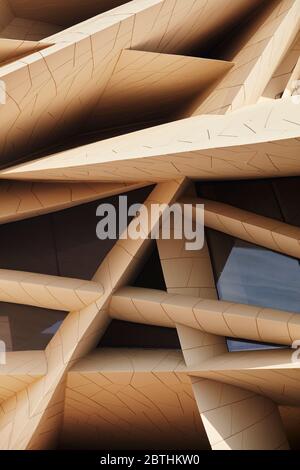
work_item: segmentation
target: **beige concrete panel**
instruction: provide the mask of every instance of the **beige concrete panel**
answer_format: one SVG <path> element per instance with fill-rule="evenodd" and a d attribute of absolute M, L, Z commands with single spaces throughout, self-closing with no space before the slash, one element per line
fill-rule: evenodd
<path fill-rule="evenodd" d="M 1 15 L 0 16 L 0 29 L 2 30 L 4 26 L 5 26 L 10 22 L 11 22 L 14 17 L 14 15 L 10 6 L 10 5 L 7 0 L 1 0 L 0 5 L 0 11 Z"/>
<path fill-rule="evenodd" d="M 264 91 L 262 99 L 272 99 L 280 97 L 283 92 L 283 97 L 291 96 L 292 92 L 292 85 L 293 81 L 298 79 L 299 69 L 299 64 L 297 68 L 297 63 L 299 58 L 300 44 L 300 34 L 298 33 L 297 37 L 284 58 L 274 73 L 269 83 Z"/>
<path fill-rule="evenodd" d="M 0 224 L 37 216 L 46 213 L 58 211 L 78 205 L 100 199 L 137 189 L 146 186 L 142 183 L 132 184 L 113 183 L 87 184 L 52 184 L 12 182 L 4 181 L 0 183 L 1 210 L 0 211 Z"/>
<path fill-rule="evenodd" d="M 205 114 L 210 113 L 217 114 L 221 114 L 235 110 L 247 105 L 256 103 L 263 93 L 269 81 L 295 39 L 299 30 L 300 6 L 299 1 L 284 0 L 275 4 L 270 2 L 270 10 L 269 15 L 257 24 L 253 34 L 240 50 L 233 58 L 235 66 L 200 106 L 194 112 L 194 114 Z"/>
<path fill-rule="evenodd" d="M 21 351 L 17 352 L 8 352 L 6 356 L 6 364 L 1 366 L 0 371 L 0 375 L 10 375 L 10 374 L 18 376 L 19 375 L 29 375 L 38 377 L 46 374 L 47 370 L 47 365 L 45 356 L 44 351 Z"/>
<path fill-rule="evenodd" d="M 109 127 L 128 122 L 145 121 L 155 117 L 158 109 L 161 116 L 164 114 L 169 115 L 172 111 L 178 114 L 178 109 L 185 107 L 187 101 L 220 78 L 234 65 L 230 62 L 193 57 L 132 50 L 123 50 L 106 87 L 97 104 L 97 107 L 90 120 L 97 122 L 97 126 Z M 126 87 L 126 93 L 123 92 Z"/>
<path fill-rule="evenodd" d="M 176 293 L 188 296 L 197 295 L 213 299 L 217 299 L 217 295 L 208 248 L 206 241 L 202 249 L 198 251 L 190 251 L 186 249 L 186 239 L 178 240 L 175 239 L 174 226 L 171 226 L 171 240 L 158 239 L 157 244 L 167 290 L 171 294 Z M 190 367 L 211 357 L 224 353 L 227 349 L 224 337 L 207 334 L 188 325 L 194 326 L 195 319 L 193 315 L 190 321 L 186 318 L 188 327 L 175 323 L 184 358 L 186 365 Z M 195 194 L 195 190 L 192 186 L 188 189 L 190 194 Z M 172 313 L 168 316 L 174 320 Z M 153 320 L 156 318 L 152 316 Z M 144 313 L 144 310 L 140 309 Z"/>
<path fill-rule="evenodd" d="M 24 56 L 38 51 L 48 47 L 47 45 L 32 41 L 25 41 L 10 39 L 0 38 L 0 62 L 1 66 L 6 63 L 11 62 Z"/>
<path fill-rule="evenodd" d="M 206 299 L 176 294 L 169 294 L 156 290 L 127 287 L 118 290 L 113 296 L 109 308 L 109 313 L 113 318 L 153 325 L 170 326 L 178 324 L 186 326 L 214 335 L 226 336 L 276 344 L 290 345 L 299 337 L 299 314 L 254 306 L 222 301 Z M 153 313 L 144 316 L 144 311 Z"/>
<path fill-rule="evenodd" d="M 2 431 L 1 448 L 8 449 L 10 446 L 10 442 L 13 436 L 18 442 L 18 447 L 23 448 L 27 447 L 29 450 L 46 449 L 50 449 L 56 446 L 57 442 L 57 433 L 61 426 L 64 400 L 65 382 L 60 382 L 51 392 L 51 396 L 50 401 L 46 400 L 45 388 L 47 385 L 45 379 L 40 379 L 32 384 L 5 403 L 4 413 L 2 413 L 1 420 L 3 426 Z M 45 411 L 43 422 L 39 424 L 39 415 L 47 403 L 47 408 Z M 38 435 L 34 435 L 35 427 L 40 424 Z M 24 430 L 24 423 L 29 420 L 29 425 Z M 45 398 L 40 402 L 41 396 Z"/>
<path fill-rule="evenodd" d="M 205 298 L 217 299 L 217 295 L 214 281 L 212 268 L 208 249 L 206 241 L 202 249 L 194 251 L 185 249 L 187 240 L 183 237 L 182 239 L 176 239 L 173 225 L 171 225 L 171 239 L 166 240 L 160 237 L 157 241 L 157 245 L 165 281 L 168 293 L 175 293 L 185 295 L 197 296 Z"/>
<path fill-rule="evenodd" d="M 181 300 L 180 295 L 172 295 L 165 292 L 154 290 L 130 287 L 126 287 L 116 291 L 111 300 L 109 307 L 109 313 L 112 318 L 152 325 L 157 325 L 167 327 L 175 327 L 176 320 L 182 317 L 181 311 L 183 307 L 179 304 L 178 308 L 180 313 L 178 318 L 173 310 L 170 317 L 163 303 L 166 299 L 175 298 L 176 302 Z M 187 313 L 183 321 L 188 325 L 197 329 L 198 325 L 192 314 Z M 189 303 L 189 297 L 183 296 L 183 305 L 192 306 L 197 303 L 197 299 L 193 298 Z M 150 316 L 145 317 L 144 312 L 145 308 L 152 313 Z"/>
<path fill-rule="evenodd" d="M 53 35 L 61 29 L 59 26 L 45 22 L 38 21 L 34 21 L 18 17 L 14 17 L 11 22 L 8 23 L 5 28 L 2 29 L 0 33 L 1 37 L 12 40 L 29 41 L 40 41 L 48 36 Z"/>
<path fill-rule="evenodd" d="M 166 314 L 163 308 L 160 305 L 158 309 L 153 309 L 152 306 L 151 299 L 158 298 L 156 292 L 149 293 L 149 291 L 145 290 L 146 298 L 134 299 L 130 296 L 130 290 L 129 288 L 128 300 L 129 308 L 133 315 L 132 320 L 134 320 L 134 316 L 138 314 L 140 316 L 135 320 L 139 320 L 138 323 L 154 324 L 158 324 L 165 327 L 171 327 L 174 325 L 170 319 Z M 110 305 L 110 309 L 115 310 L 117 315 L 119 310 L 117 302 L 119 301 L 123 302 L 123 296 L 121 299 L 113 296 Z M 162 291 L 159 301 L 162 302 L 166 298 L 166 294 Z"/>
<path fill-rule="evenodd" d="M 292 361 L 293 349 L 274 349 L 272 350 L 248 351 L 222 354 L 217 357 L 212 357 L 202 363 L 198 366 L 194 365 L 191 375 L 207 379 L 214 380 L 233 386 L 237 386 L 269 398 L 279 405 L 294 406 L 299 406 L 300 402 L 299 397 L 299 376 L 300 372 L 299 363 Z"/>
<path fill-rule="evenodd" d="M 18 406 L 9 405 L 14 410 L 3 414 L 0 420 L 0 443 L 2 447 L 22 449 L 26 448 L 35 449 L 40 448 L 41 444 L 45 448 L 54 445 L 58 438 L 63 411 L 64 395 L 64 382 L 68 368 L 77 360 L 85 355 L 95 347 L 110 322 L 107 311 L 107 307 L 112 293 L 124 283 L 127 283 L 140 261 L 149 240 L 120 240 L 108 255 L 95 275 L 93 281 L 103 286 L 104 294 L 99 300 L 82 309 L 71 312 L 64 321 L 58 332 L 50 342 L 46 350 L 46 355 L 48 368 L 47 375 L 34 386 L 20 392 L 16 395 Z M 152 201 L 170 203 L 180 195 L 185 186 L 185 181 L 181 180 L 159 185 L 152 192 L 146 202 L 148 205 Z M 34 405 L 29 402 L 31 393 L 34 394 Z M 48 440 L 45 434 L 45 430 L 50 428 Z M 152 223 L 159 223 L 160 214 L 158 220 Z M 149 226 L 149 233 L 153 227 Z M 18 423 L 18 427 L 12 425 Z M 52 416 L 56 417 L 53 421 Z"/>
<path fill-rule="evenodd" d="M 235 65 L 191 57 L 193 51 L 210 46 L 218 35 L 252 14 L 261 0 L 144 0 L 100 2 L 74 0 L 72 10 L 69 4 L 55 0 L 45 8 L 33 0 L 9 0 L 0 0 L 0 45 L 4 53 L 15 59 L 22 50 L 25 56 L 1 67 L 0 76 L 7 88 L 7 105 L 0 107 L 0 140 L 1 168 L 29 159 L 33 161 L 2 170 L 0 224 L 61 209 L 158 182 L 145 204 L 171 203 L 181 199 L 188 179 L 260 178 L 299 175 L 299 110 L 289 94 L 282 100 L 258 101 L 268 83 L 273 93 L 285 81 L 299 78 L 296 63 L 300 14 L 300 0 L 276 0 L 266 4 L 265 17 L 259 15 L 240 42 L 234 58 Z M 288 447 L 277 406 L 299 407 L 299 366 L 292 361 L 292 349 L 235 353 L 226 353 L 224 336 L 289 345 L 300 336 L 300 315 L 295 313 L 218 301 L 207 246 L 197 253 L 186 252 L 182 241 L 158 241 L 158 247 L 168 292 L 126 287 L 135 276 L 151 243 L 147 238 L 162 216 L 158 214 L 140 240 L 120 239 L 100 266 L 91 282 L 0 270 L 0 299 L 71 311 L 44 352 L 8 353 L 8 362 L 0 371 L 0 449 L 38 449 L 55 448 L 62 429 L 62 446 L 83 445 L 91 448 L 134 447 L 209 449 L 206 432 L 213 449 L 284 449 Z M 226 206 L 215 211 L 215 205 L 208 215 L 214 228 L 286 254 L 299 257 L 298 229 L 263 218 Z M 177 328 L 182 351 L 150 350 L 98 350 L 91 354 L 112 319 Z M 105 140 L 85 132 L 96 117 L 113 126 L 128 107 L 139 125 L 143 116 L 174 106 L 174 120 L 179 118 L 177 106 L 185 100 L 189 111 L 191 92 L 197 98 L 193 109 L 202 102 L 196 113 L 207 112 L 211 115 L 199 115 Z M 9 349 L 10 333 L 7 318 L 2 317 L 0 329 Z M 30 41 L 42 44 L 45 50 L 32 51 Z M 68 147 L 68 136 L 80 133 L 77 140 L 73 140 L 73 148 Z M 288 411 L 283 425 L 295 427 Z M 4 180 L 29 180 L 24 183 Z"/>
<path fill-rule="evenodd" d="M 194 383 L 193 388 L 199 408 L 201 412 L 201 416 L 213 450 L 275 450 L 285 448 L 289 448 L 278 409 L 276 405 L 269 399 L 226 384 L 210 380 L 200 380 Z"/>
<path fill-rule="evenodd" d="M 17 393 L 42 377 L 47 373 L 47 365 L 45 355 L 43 351 L 23 351 L 21 352 L 6 352 L 6 364 L 1 364 L 0 369 L 0 403 L 2 404 Z M 2 335 L 0 335 L 2 341 L 3 340 Z"/>
<path fill-rule="evenodd" d="M 205 199 L 194 200 L 190 199 L 184 199 L 185 203 L 189 202 L 195 204 L 194 211 L 195 216 L 197 209 L 196 204 L 205 204 L 205 225 L 210 228 L 223 232 L 232 236 L 246 241 L 296 258 L 300 258 L 300 228 L 292 226 L 282 222 L 255 214 L 226 204 Z"/>
<path fill-rule="evenodd" d="M 174 0 L 134 0 L 123 5 L 114 10 L 114 15 L 122 16 L 136 14 L 136 22 L 133 33 L 132 48 L 148 51 L 156 51 L 166 53 L 179 53 L 186 52 L 197 44 L 214 37 L 219 28 L 232 25 L 232 21 L 238 21 L 240 17 L 255 10 L 260 0 L 224 0 L 187 0 L 183 2 L 174 2 Z M 91 21 L 74 26 L 67 31 L 74 34 L 89 31 L 94 32 L 107 24 L 113 15 L 110 11 L 98 16 Z M 62 31 L 53 38 L 59 40 L 67 36 L 67 32 Z"/>
<path fill-rule="evenodd" d="M 298 106 L 289 99 L 283 99 L 259 103 L 225 116 L 201 116 L 185 119 L 82 146 L 1 171 L 0 177 L 6 179 L 62 181 L 125 181 L 129 182 L 146 181 L 163 181 L 184 176 L 194 179 L 214 179 L 268 177 L 275 176 L 291 176 L 299 173 L 299 119 Z"/>
<path fill-rule="evenodd" d="M 101 285 L 95 282 L 40 274 L 8 270 L 0 270 L 0 301 L 34 306 L 58 310 L 70 311 L 84 308 L 99 299 L 103 294 L 103 289 Z"/>
<path fill-rule="evenodd" d="M 39 40 L 43 37 L 45 42 L 54 44 L 42 52 L 34 54 L 1 69 L 0 78 L 6 82 L 8 97 L 5 114 L 0 108 L 0 121 L 2 132 L 0 138 L 1 155 L 7 160 L 31 153 L 35 149 L 40 149 L 77 130 L 90 116 L 107 85 L 122 50 L 129 49 L 168 53 L 184 53 L 195 47 L 199 41 L 215 33 L 221 27 L 227 25 L 259 4 L 259 0 L 236 0 L 233 5 L 231 0 L 226 0 L 226 9 L 223 8 L 224 0 L 189 0 L 177 2 L 173 0 L 134 0 L 111 11 L 105 12 L 65 30 L 60 31 L 64 26 L 59 24 L 63 18 L 81 17 L 82 5 L 77 8 L 63 7 L 60 2 L 55 2 L 50 8 L 51 13 L 41 21 L 33 19 L 22 18 L 23 7 L 19 17 L 14 17 L 1 34 L 4 38 L 24 40 Z M 59 16 L 60 22 L 51 24 L 51 18 L 58 17 L 59 11 L 70 10 L 67 16 Z M 40 17 L 41 9 L 37 8 L 33 16 Z M 33 10 L 31 1 L 24 11 Z M 97 3 L 97 7 L 101 12 L 101 4 Z M 84 14 L 88 14 L 88 5 Z"/>
<path fill-rule="evenodd" d="M 209 446 L 192 392 L 190 379 L 186 375 L 184 362 L 181 351 L 121 349 L 102 349 L 89 355 L 74 366 L 68 373 L 63 428 L 63 446 L 79 448 L 121 448 L 125 449 L 150 448 L 160 449 L 175 446 L 181 449 L 208 449 Z"/>
<path fill-rule="evenodd" d="M 185 361 L 185 362 L 189 368 L 193 368 L 194 365 L 213 357 L 226 353 L 227 349 L 224 337 L 207 334 L 196 329 L 178 324 L 176 327 Z"/>
<path fill-rule="evenodd" d="M 297 62 L 292 72 L 289 80 L 285 89 L 283 96 L 283 98 L 287 98 L 294 95 L 294 94 L 298 95 L 299 94 L 297 90 L 295 92 L 295 80 L 296 82 L 299 80 L 300 76 L 300 58 L 298 58 Z M 297 47 L 299 48 L 299 45 L 297 43 Z M 299 55 L 299 50 L 298 48 L 298 57 Z"/>

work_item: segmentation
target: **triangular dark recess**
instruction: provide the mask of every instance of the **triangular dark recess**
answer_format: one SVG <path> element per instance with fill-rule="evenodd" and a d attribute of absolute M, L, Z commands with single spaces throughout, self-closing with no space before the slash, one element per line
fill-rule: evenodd
<path fill-rule="evenodd" d="M 118 196 L 107 198 L 60 211 L 0 226 L 0 265 L 2 269 L 18 270 L 90 280 L 104 258 L 114 245 L 117 240 L 99 240 L 96 235 L 96 226 L 100 219 L 96 217 L 96 209 L 100 203 L 110 203 L 118 209 Z M 128 206 L 134 203 L 143 203 L 151 191 L 153 186 L 125 193 L 128 197 Z"/>
<path fill-rule="evenodd" d="M 161 290 L 167 290 L 165 282 L 162 268 L 156 241 L 154 241 L 153 244 L 152 251 L 150 250 L 148 259 L 147 259 L 145 264 L 140 271 L 137 277 L 133 283 L 133 286 L 138 287 Z"/>

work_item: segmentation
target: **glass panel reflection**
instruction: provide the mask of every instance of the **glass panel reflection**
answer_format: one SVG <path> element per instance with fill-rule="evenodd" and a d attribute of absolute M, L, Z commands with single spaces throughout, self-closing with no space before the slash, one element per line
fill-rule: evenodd
<path fill-rule="evenodd" d="M 219 294 L 222 299 L 230 300 L 241 303 L 250 304 L 294 312 L 300 310 L 300 268 L 298 260 L 255 246 L 252 246 L 242 241 L 237 240 L 232 249 L 217 284 Z"/>
<path fill-rule="evenodd" d="M 271 251 L 225 235 L 209 229 L 208 236 L 212 250 L 212 257 L 215 270 L 218 293 L 220 299 L 230 301 L 295 312 L 300 312 L 300 265 L 298 260 Z M 279 347 L 274 345 L 264 345 L 259 343 L 228 339 L 228 346 L 231 351 L 250 349 L 266 349 Z"/>
<path fill-rule="evenodd" d="M 250 244 L 209 229 L 208 239 L 213 262 L 217 286 L 220 299 L 250 304 L 296 312 L 300 312 L 300 272 L 299 261 Z M 198 196 L 225 203 L 242 209 L 296 226 L 300 227 L 300 212 L 299 208 L 300 182 L 300 177 L 242 181 L 217 181 L 198 182 L 196 185 Z M 231 351 L 247 349 L 258 349 L 276 347 L 268 345 L 263 345 L 251 342 L 228 339 L 228 346 Z"/>

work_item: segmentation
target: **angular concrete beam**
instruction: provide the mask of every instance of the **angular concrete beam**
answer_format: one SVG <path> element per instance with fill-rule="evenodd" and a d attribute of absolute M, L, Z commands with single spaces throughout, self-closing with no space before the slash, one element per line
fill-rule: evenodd
<path fill-rule="evenodd" d="M 9 398 L 14 396 L 15 394 L 36 381 L 47 373 L 47 366 L 46 357 L 44 351 L 21 351 L 17 352 L 6 352 L 6 363 L 0 365 L 0 404 L 4 402 Z M 3 412 L 0 408 L 0 418 Z"/>
<path fill-rule="evenodd" d="M 174 227 L 172 222 L 171 229 L 171 235 L 170 239 L 164 239 L 160 238 L 156 241 L 164 277 L 168 293 L 172 293 L 204 298 L 217 299 L 217 294 L 210 257 L 206 240 L 204 247 L 200 250 L 192 251 L 186 250 L 186 238 L 175 239 L 174 234 Z"/>
<path fill-rule="evenodd" d="M 116 318 L 121 320 L 168 327 L 173 327 L 177 324 L 188 326 L 208 333 L 218 335 L 276 344 L 290 345 L 300 337 L 300 314 L 265 308 L 222 301 L 203 299 L 187 296 L 177 295 L 155 290 L 131 287 L 126 287 L 121 289 L 114 294 L 110 303 L 109 311 L 112 318 Z"/>
<path fill-rule="evenodd" d="M 204 204 L 205 208 L 205 226 L 243 240 L 287 255 L 296 258 L 300 259 L 300 228 L 269 218 L 262 216 L 225 204 L 201 198 L 202 199 L 184 199 L 183 203 Z M 192 208 L 195 216 L 197 208 Z"/>
<path fill-rule="evenodd" d="M 86 122 L 106 87 L 122 50 L 127 49 L 172 54 L 181 54 L 191 50 L 217 31 L 227 27 L 233 20 L 238 21 L 241 16 L 252 11 L 262 0 L 200 0 L 180 2 L 174 4 L 168 0 L 133 0 L 122 5 L 112 11 L 108 11 L 54 34 L 63 27 L 54 26 L 61 23 L 61 18 L 79 18 L 91 11 L 99 11 L 116 6 L 118 2 L 91 1 L 89 6 L 77 0 L 74 7 L 70 4 L 63 6 L 59 1 L 51 3 L 50 10 L 38 8 L 33 13 L 36 17 L 43 14 L 46 22 L 53 18 L 57 18 L 53 25 L 37 23 L 46 44 L 51 42 L 52 46 L 1 68 L 0 78 L 6 82 L 8 97 L 5 111 L 0 108 L 0 146 L 1 160 L 7 162 L 24 156 L 55 142 L 69 134 L 70 130 L 76 133 Z M 28 21 L 26 35 L 31 33 L 33 21 Z M 22 5 L 22 10 L 33 9 Z M 7 22 L 14 20 L 13 15 Z"/>
<path fill-rule="evenodd" d="M 64 405 L 66 374 L 75 361 L 81 358 L 94 348 L 105 331 L 110 321 L 108 313 L 108 304 L 114 291 L 131 280 L 133 274 L 141 264 L 145 251 L 152 240 L 144 239 L 134 240 L 119 240 L 101 264 L 93 279 L 98 284 L 104 286 L 104 294 L 100 298 L 84 308 L 69 313 L 58 332 L 49 343 L 46 349 L 47 366 L 47 375 L 40 380 L 34 389 L 30 386 L 17 394 L 17 407 L 12 400 L 7 400 L 7 408 L 0 420 L 0 444 L 1 448 L 26 449 L 51 448 L 55 445 L 61 428 Z M 169 204 L 178 199 L 185 188 L 187 182 L 181 179 L 156 186 L 145 202 L 146 206 L 153 203 Z M 152 224 L 149 229 L 148 237 L 153 229 L 160 219 L 160 215 L 156 220 L 151 220 Z M 11 433 L 7 434 L 7 426 L 10 426 Z M 10 406 L 14 411 L 9 414 Z M 137 223 L 133 219 L 132 224 Z M 20 423 L 16 427 L 14 423 Z M 34 411 L 28 413 L 29 409 Z"/>
<path fill-rule="evenodd" d="M 92 125 L 96 122 L 97 128 L 115 126 L 139 120 L 145 122 L 155 118 L 158 113 L 160 117 L 174 112 L 177 116 L 181 109 L 185 109 L 189 102 L 227 73 L 234 66 L 232 62 L 171 54 L 131 50 L 122 51 L 108 83 L 97 104 L 95 111 L 91 116 Z"/>
<path fill-rule="evenodd" d="M 151 445 L 151 448 L 160 449 L 172 447 L 208 450 L 209 445 L 192 391 L 191 383 L 180 350 L 110 349 L 104 348 L 93 352 L 75 364 L 68 373 L 67 377 L 62 436 L 63 444 L 67 449 L 71 445 L 81 449 L 101 449 L 119 446 L 126 449 Z M 117 441 L 114 445 L 114 437 L 117 431 Z"/>
<path fill-rule="evenodd" d="M 0 196 L 1 200 L 0 215 L 0 224 L 16 221 L 41 215 L 46 213 L 59 211 L 65 209 L 96 200 L 106 198 L 126 192 L 145 187 L 145 183 L 130 184 L 114 183 L 99 183 L 55 184 L 33 183 L 9 181 L 2 181 L 0 184 Z"/>
<path fill-rule="evenodd" d="M 242 109 L 234 113 L 223 116 L 198 116 L 166 124 L 78 147 L 0 171 L 0 178 L 20 180 L 75 181 L 117 181 L 133 182 L 142 181 L 155 182 L 184 177 L 195 179 L 254 178 L 298 175 L 300 171 L 299 152 L 300 121 L 299 108 L 289 99 L 263 102 Z"/>
<path fill-rule="evenodd" d="M 300 35 L 299 31 L 295 40 L 284 57 L 275 71 L 264 92 L 260 100 L 269 99 L 280 99 L 280 97 L 286 98 L 292 95 L 287 93 L 283 90 L 286 90 L 287 84 L 291 82 L 297 78 L 291 78 L 297 73 L 297 69 L 296 65 L 299 57 Z"/>
<path fill-rule="evenodd" d="M 1 66 L 7 63 L 11 62 L 27 55 L 49 47 L 47 44 L 34 41 L 30 41 L 13 39 L 6 39 L 0 36 L 0 62 Z"/>
<path fill-rule="evenodd" d="M 72 311 L 84 308 L 99 299 L 103 294 L 103 289 L 101 285 L 95 282 L 62 277 L 18 271 L 0 269 L 0 301 L 28 305 L 56 310 Z"/>
<path fill-rule="evenodd" d="M 285 450 L 289 448 L 282 422 L 277 406 L 270 399 L 237 387 L 210 380 L 193 379 L 193 388 L 200 413 L 213 450 Z"/>
<path fill-rule="evenodd" d="M 157 239 L 157 245 L 159 254 L 165 282 L 168 294 L 178 294 L 217 300 L 218 299 L 216 290 L 208 247 L 206 241 L 203 249 L 196 251 L 187 251 L 185 245 L 186 239 L 177 240 L 174 236 L 174 226 L 172 223 L 171 230 L 171 240 Z M 187 366 L 204 359 L 227 351 L 225 338 L 205 333 L 197 329 L 191 328 L 178 323 L 176 327 L 181 346 Z M 195 195 L 195 190 L 193 186 L 188 189 Z"/>
<path fill-rule="evenodd" d="M 277 67 L 280 63 L 299 32 L 300 2 L 297 0 L 283 0 L 278 2 L 268 2 L 269 12 L 264 18 L 258 21 L 252 30 L 253 34 L 250 35 L 249 39 L 233 58 L 235 65 L 207 98 L 206 100 L 199 105 L 194 114 L 204 114 L 208 113 L 219 114 L 230 112 L 248 105 L 254 104 L 259 99 Z"/>
<path fill-rule="evenodd" d="M 224 383 L 233 386 L 237 386 L 268 397 L 278 404 L 288 406 L 300 406 L 300 369 L 299 362 L 293 362 L 292 357 L 296 350 L 290 349 L 272 349 L 270 350 L 248 351 L 222 354 L 218 356 L 209 358 L 205 361 L 199 361 L 198 366 L 194 364 L 190 369 L 191 376 L 195 376 Z"/>
<path fill-rule="evenodd" d="M 300 76 L 300 58 L 299 58 L 289 80 L 284 92 L 283 97 L 283 98 L 287 98 L 293 95 L 293 92 L 295 92 L 294 87 L 294 82 L 299 80 Z M 300 94 L 299 90 L 296 94 Z"/>
<path fill-rule="evenodd" d="M 204 246 L 201 250 L 195 251 L 187 251 L 185 244 L 187 239 L 176 240 L 174 234 L 174 222 L 172 223 L 171 240 L 157 239 L 157 245 L 165 281 L 168 293 L 175 293 L 190 296 L 197 295 L 204 298 L 217 299 L 217 294 L 208 247 L 206 241 Z M 200 363 L 211 357 L 222 354 L 227 350 L 225 338 L 221 336 L 212 335 L 194 328 L 177 323 L 175 325 L 180 343 L 185 363 L 190 368 L 194 364 Z M 195 188 L 192 184 L 188 190 L 189 194 L 195 196 L 196 193 Z M 194 387 L 192 379 L 192 388 L 195 396 L 198 392 Z M 202 421 L 205 428 L 205 420 Z M 209 439 L 209 433 L 207 433 Z"/>

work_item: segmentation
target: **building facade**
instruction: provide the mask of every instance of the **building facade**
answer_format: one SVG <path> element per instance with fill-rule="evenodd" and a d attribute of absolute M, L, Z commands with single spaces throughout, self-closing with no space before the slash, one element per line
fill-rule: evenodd
<path fill-rule="evenodd" d="M 58 449 L 89 449 L 276 450 L 299 449 L 300 403 L 300 235 L 300 0 L 73 0 L 66 1 L 0 0 L 0 384 L 0 448 L 7 450 Z M 146 237 L 99 240 L 96 235 L 98 204 L 110 204 L 118 211 L 118 196 L 126 196 L 129 204 L 165 204 L 165 209 L 149 222 Z M 205 241 L 201 250 L 187 250 L 185 238 L 177 239 L 173 225 L 169 239 L 152 240 L 149 233 L 160 223 L 169 204 L 191 204 L 196 218 L 198 204 L 204 204 Z M 129 228 L 135 224 L 137 218 L 129 218 Z"/>

